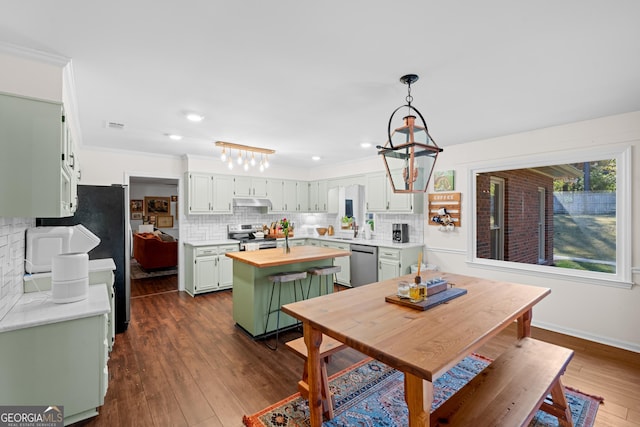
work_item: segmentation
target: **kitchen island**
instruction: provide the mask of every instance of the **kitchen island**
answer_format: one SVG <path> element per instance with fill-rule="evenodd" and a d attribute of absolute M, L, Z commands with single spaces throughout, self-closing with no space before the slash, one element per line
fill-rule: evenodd
<path fill-rule="evenodd" d="M 291 248 L 291 253 L 284 253 L 283 248 L 264 249 L 256 251 L 229 252 L 226 256 L 233 259 L 233 315 L 235 323 L 255 338 L 265 335 L 265 324 L 272 284 L 267 277 L 280 272 L 306 271 L 312 267 L 328 266 L 333 265 L 333 260 L 338 257 L 350 256 L 350 251 L 314 246 L 297 246 Z M 287 304 L 294 301 L 294 294 L 293 283 L 283 283 L 281 291 L 281 305 Z M 280 319 L 280 328 L 286 328 L 293 325 L 298 321 L 282 312 Z M 266 335 L 276 330 L 276 316 L 272 315 L 266 329 Z M 311 287 L 309 297 L 318 296 L 319 286 L 315 285 Z M 303 288 L 306 296 L 309 278 L 303 281 Z M 277 303 L 277 293 L 274 297 L 274 304 Z"/>

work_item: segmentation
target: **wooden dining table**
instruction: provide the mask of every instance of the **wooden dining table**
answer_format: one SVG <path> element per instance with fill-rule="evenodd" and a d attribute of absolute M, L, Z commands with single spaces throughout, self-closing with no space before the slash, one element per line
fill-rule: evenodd
<path fill-rule="evenodd" d="M 385 297 L 396 294 L 398 281 L 414 279 L 412 274 L 282 306 L 282 311 L 302 321 L 307 352 L 310 420 L 312 426 L 321 426 L 323 413 L 321 393 L 321 369 L 319 351 L 323 333 L 404 373 L 405 395 L 409 413 L 409 426 L 429 426 L 434 381 L 464 358 L 477 350 L 513 322 L 517 320 L 517 339 L 530 335 L 532 307 L 550 293 L 549 288 L 497 281 L 449 273 L 428 271 L 422 274 L 423 281 L 437 277 L 445 278 L 451 286 L 467 289 L 467 293 L 446 303 L 422 311 L 385 301 Z"/>

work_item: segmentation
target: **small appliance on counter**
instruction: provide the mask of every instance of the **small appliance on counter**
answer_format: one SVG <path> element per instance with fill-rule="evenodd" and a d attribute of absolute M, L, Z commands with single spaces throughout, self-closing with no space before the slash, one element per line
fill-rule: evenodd
<path fill-rule="evenodd" d="M 404 223 L 398 223 L 396 224 L 392 224 L 392 239 L 394 243 L 405 243 L 409 242 L 408 224 Z"/>
<path fill-rule="evenodd" d="M 59 254 L 74 252 L 83 253 L 87 253 L 96 247 L 102 240 L 83 225 L 79 224 L 74 226 L 48 226 L 29 228 L 26 232 L 26 252 L 25 271 L 28 273 L 35 273 L 48 272 L 52 271 L 52 261 L 53 257 Z"/>
<path fill-rule="evenodd" d="M 68 303 L 82 300 L 87 298 L 89 287 L 89 259 L 87 253 L 67 253 L 55 255 L 52 259 L 52 276 L 51 287 L 52 301 L 55 303 Z"/>

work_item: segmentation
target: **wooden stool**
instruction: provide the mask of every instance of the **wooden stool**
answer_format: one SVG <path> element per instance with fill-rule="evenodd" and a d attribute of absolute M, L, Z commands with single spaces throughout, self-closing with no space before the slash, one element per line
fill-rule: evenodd
<path fill-rule="evenodd" d="M 279 329 L 279 324 L 281 308 L 281 289 L 282 283 L 289 282 L 293 282 L 294 296 L 294 301 L 298 301 L 296 286 L 296 281 L 300 288 L 301 299 L 304 299 L 302 280 L 307 278 L 307 271 L 299 272 L 294 271 L 292 272 L 288 272 L 278 273 L 267 277 L 271 283 L 272 281 L 272 286 L 268 309 L 266 315 L 264 334 L 266 337 L 269 320 L 271 314 L 276 313 L 277 317 L 276 330 L 276 340 L 274 348 L 265 341 L 265 345 L 271 349 L 276 350 L 278 345 Z M 272 308 L 273 298 L 276 285 L 279 287 L 277 308 Z"/>
<path fill-rule="evenodd" d="M 334 417 L 333 406 L 334 406 L 333 395 L 329 389 L 326 365 L 330 355 L 345 348 L 345 344 L 323 334 L 322 342 L 319 350 L 319 354 L 321 366 L 321 390 L 324 412 L 325 416 L 330 420 Z M 303 337 L 289 341 L 285 343 L 286 347 L 304 360 L 304 367 L 301 381 L 298 382 L 298 390 L 303 398 L 308 399 L 309 393 L 307 359 L 307 348 Z"/>
<path fill-rule="evenodd" d="M 330 283 L 329 276 L 333 276 L 333 282 L 335 282 L 335 275 L 341 271 L 341 266 L 325 266 L 321 267 L 313 267 L 307 270 L 307 272 L 309 275 L 309 283 L 307 293 L 307 298 L 309 298 L 312 281 L 314 276 L 318 276 L 319 288 L 319 295 L 322 295 L 322 278 L 325 277 L 325 294 L 329 294 L 329 285 Z"/>

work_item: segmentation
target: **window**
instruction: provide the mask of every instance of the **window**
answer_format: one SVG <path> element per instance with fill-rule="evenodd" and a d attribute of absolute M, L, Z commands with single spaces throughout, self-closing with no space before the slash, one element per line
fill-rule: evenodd
<path fill-rule="evenodd" d="M 630 148 L 555 155 L 553 161 L 533 159 L 527 161 L 474 168 L 469 174 L 473 191 L 472 209 L 474 221 L 469 245 L 473 252 L 470 262 L 495 268 L 519 269 L 554 275 L 562 275 L 580 280 L 627 287 L 631 286 L 630 252 L 632 247 L 626 237 L 630 231 Z"/>

